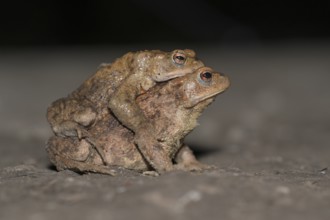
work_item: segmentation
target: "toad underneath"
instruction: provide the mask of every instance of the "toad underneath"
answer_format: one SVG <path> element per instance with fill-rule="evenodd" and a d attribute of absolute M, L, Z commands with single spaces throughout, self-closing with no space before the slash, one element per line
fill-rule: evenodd
<path fill-rule="evenodd" d="M 94 147 L 103 159 L 104 164 L 108 164 L 103 151 L 89 133 L 97 123 L 104 122 L 109 115 L 110 110 L 122 124 L 134 133 L 134 141 L 137 145 L 147 161 L 151 163 L 155 163 L 156 158 L 148 154 L 152 149 L 158 145 L 158 137 L 153 134 L 155 129 L 149 119 L 145 116 L 136 102 L 136 97 L 144 93 L 157 84 L 157 82 L 161 82 L 190 73 L 204 65 L 201 61 L 197 59 L 194 51 L 186 49 L 187 50 L 175 50 L 171 52 L 165 52 L 157 50 L 132 52 L 126 54 L 111 64 L 102 65 L 98 71 L 88 79 L 76 90 L 71 93 L 68 97 L 57 100 L 48 108 L 47 114 L 47 118 L 55 134 L 62 137 L 78 137 L 79 141 L 88 142 Z"/>
<path fill-rule="evenodd" d="M 229 85 L 229 81 L 227 77 L 220 74 L 207 67 L 202 67 L 192 73 L 155 86 L 147 92 L 139 96 L 136 101 L 145 116 L 150 122 L 155 129 L 153 133 L 161 140 L 161 144 L 147 152 L 142 153 L 134 143 L 134 133 L 129 129 L 124 126 L 111 114 L 107 114 L 107 118 L 96 123 L 89 131 L 90 134 L 103 151 L 108 165 L 104 165 L 102 159 L 89 142 L 85 141 L 81 141 L 76 137 L 66 137 L 54 136 L 49 139 L 47 146 L 47 151 L 52 163 L 54 163 L 58 170 L 69 169 L 82 172 L 94 172 L 112 174 L 111 166 L 118 166 L 142 172 L 155 170 L 159 173 L 174 170 L 186 170 L 186 171 L 207 169 L 210 167 L 197 161 L 189 147 L 183 143 L 184 137 L 193 129 L 197 126 L 197 120 L 202 112 L 215 98 L 219 94 L 226 90 Z M 145 159 L 144 153 L 150 154 L 149 156 L 157 159 L 157 163 L 151 163 Z"/>

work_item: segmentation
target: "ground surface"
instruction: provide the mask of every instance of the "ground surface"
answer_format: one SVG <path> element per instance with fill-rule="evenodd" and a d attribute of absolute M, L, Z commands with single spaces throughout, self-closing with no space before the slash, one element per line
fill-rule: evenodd
<path fill-rule="evenodd" d="M 147 177 L 123 170 L 118 177 L 95 174 L 80 175 L 70 171 L 56 172 L 50 165 L 44 150 L 44 144 L 51 133 L 45 118 L 46 106 L 56 99 L 67 94 L 92 73 L 99 63 L 110 61 L 132 48 L 73 48 L 7 51 L 0 51 L 0 219 L 95 219 L 243 219 L 247 220 L 276 219 L 330 219 L 330 173 L 327 169 L 330 165 L 330 44 L 287 44 L 237 48 L 197 47 L 198 56 L 208 65 L 227 74 L 232 82 L 232 86 L 228 92 L 220 96 L 205 112 L 200 120 L 200 126 L 187 138 L 187 142 L 194 148 L 200 160 L 206 163 L 217 165 L 218 169 L 202 173 L 171 173 L 157 177 Z"/>

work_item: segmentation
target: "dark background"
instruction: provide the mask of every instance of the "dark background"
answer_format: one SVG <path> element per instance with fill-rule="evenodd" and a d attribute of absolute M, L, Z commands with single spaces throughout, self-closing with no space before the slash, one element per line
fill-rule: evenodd
<path fill-rule="evenodd" d="M 187 0 L 177 1 L 172 0 L 162 1 L 143 0 L 139 1 L 130 0 L 112 1 L 99 0 L 101 1 L 2 1 L 0 9 L 0 24 L 1 28 L 0 41 L 0 47 L 59 45 L 114 45 L 132 43 L 158 43 L 179 42 L 198 43 L 245 44 L 274 41 L 291 40 L 320 40 L 329 39 L 330 35 L 329 22 L 329 4 L 324 1 L 251 1 L 238 0 L 226 1 L 207 0 L 191 1 Z"/>

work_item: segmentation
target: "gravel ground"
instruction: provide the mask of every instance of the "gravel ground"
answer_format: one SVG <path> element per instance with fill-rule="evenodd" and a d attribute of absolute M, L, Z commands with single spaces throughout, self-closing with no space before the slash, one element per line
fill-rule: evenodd
<path fill-rule="evenodd" d="M 65 96 L 91 74 L 101 62 L 110 62 L 127 51 L 132 50 L 158 47 L 74 48 L 54 48 L 14 50 L 0 50 L 0 168 L 0 219 L 99 219 L 231 219 L 260 220 L 297 219 L 301 220 L 318 219 L 330 219 L 330 134 L 330 86 L 330 43 L 286 43 L 274 45 L 260 45 L 248 47 L 223 48 L 219 46 L 193 48 L 207 65 L 225 73 L 230 77 L 232 84 L 231 88 L 217 99 L 204 113 L 200 119 L 200 126 L 189 135 L 187 142 L 195 151 L 199 159 L 205 163 L 216 165 L 217 169 L 201 173 L 172 172 L 158 177 L 148 177 L 126 170 L 120 170 L 117 177 L 95 174 L 80 175 L 70 171 L 57 172 L 50 164 L 44 150 L 45 142 L 51 133 L 45 118 L 45 112 L 48 105 L 57 98 Z M 170 50 L 175 48 L 163 46 L 160 48 Z"/>

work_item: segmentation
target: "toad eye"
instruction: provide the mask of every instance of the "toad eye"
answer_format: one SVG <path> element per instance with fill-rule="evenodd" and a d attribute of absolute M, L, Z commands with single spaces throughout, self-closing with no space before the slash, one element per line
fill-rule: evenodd
<path fill-rule="evenodd" d="M 199 76 L 202 81 L 207 83 L 211 81 L 212 79 L 212 73 L 206 71 L 206 72 L 199 73 L 201 74 Z"/>
<path fill-rule="evenodd" d="M 186 56 L 184 54 L 180 53 L 175 53 L 173 56 L 173 60 L 176 64 L 181 65 L 183 65 L 184 64 L 186 60 Z"/>

